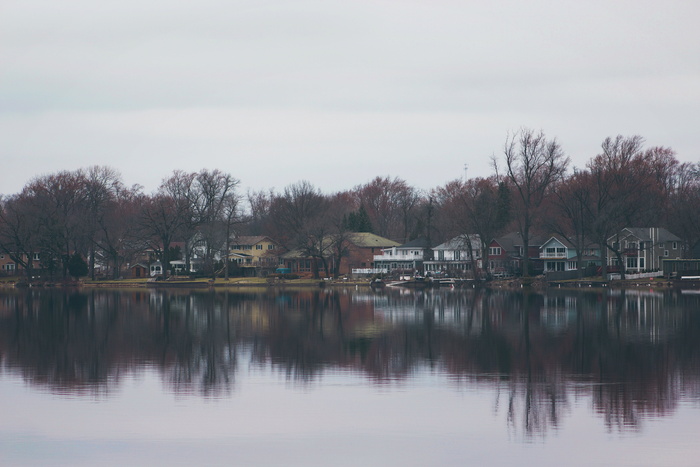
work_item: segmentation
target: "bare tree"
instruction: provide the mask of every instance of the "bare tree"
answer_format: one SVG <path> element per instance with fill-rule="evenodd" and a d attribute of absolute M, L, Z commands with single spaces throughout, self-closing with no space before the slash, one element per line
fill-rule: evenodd
<path fill-rule="evenodd" d="M 569 241 L 576 248 L 578 276 L 582 278 L 584 268 L 583 255 L 586 248 L 592 246 L 592 241 L 589 237 L 589 226 L 591 221 L 589 208 L 592 202 L 591 183 L 591 173 L 584 170 L 575 172 L 567 178 L 556 185 L 552 199 L 554 211 L 546 224 L 550 229 Z"/>
<path fill-rule="evenodd" d="M 86 215 L 84 219 L 84 234 L 87 238 L 88 246 L 90 250 L 88 255 L 91 278 L 95 279 L 95 269 L 96 251 L 98 244 L 97 238 L 100 226 L 105 224 L 105 217 L 113 213 L 116 198 L 124 189 L 119 172 L 112 168 L 101 166 L 93 166 L 84 171 L 85 204 L 84 208 Z"/>
<path fill-rule="evenodd" d="M 128 188 L 119 189 L 105 207 L 104 214 L 97 218 L 98 231 L 95 240 L 98 254 L 104 263 L 111 272 L 114 279 L 118 278 L 124 264 L 131 261 L 145 249 L 145 244 L 139 237 L 140 214 L 144 198 L 139 185 Z"/>
<path fill-rule="evenodd" d="M 686 257 L 692 257 L 694 251 L 696 255 L 700 249 L 700 163 L 685 163 L 680 165 L 668 200 L 668 217 L 670 230 L 683 238 L 687 244 L 688 249 L 686 253 Z"/>
<path fill-rule="evenodd" d="M 478 277 L 477 263 L 470 235 L 475 233 L 479 238 L 481 245 L 480 257 L 485 261 L 488 256 L 488 248 L 490 243 L 506 226 L 510 217 L 510 192 L 506 184 L 493 177 L 486 179 L 480 178 L 472 179 L 465 181 L 455 180 L 433 191 L 443 217 L 451 223 L 449 230 L 453 236 L 462 236 L 464 245 L 467 249 L 470 259 L 474 276 Z"/>
<path fill-rule="evenodd" d="M 530 275 L 529 258 L 529 250 L 532 226 L 538 221 L 543 203 L 552 188 L 565 174 L 569 161 L 556 139 L 547 140 L 543 132 L 536 133 L 527 129 L 522 129 L 517 133 L 512 135 L 507 138 L 504 149 L 506 176 L 514 191 L 514 201 L 518 204 L 513 212 L 523 240 L 523 273 L 526 278 Z"/>
<path fill-rule="evenodd" d="M 139 218 L 139 224 L 143 237 L 155 251 L 161 251 L 164 274 L 167 278 L 170 262 L 170 249 L 172 242 L 178 238 L 182 238 L 184 232 L 191 222 L 191 212 L 185 200 L 171 196 L 166 193 L 160 192 L 154 195 L 143 197 L 141 204 L 141 212 Z"/>
<path fill-rule="evenodd" d="M 225 247 L 223 256 L 225 280 L 229 280 L 229 256 L 231 240 L 234 235 L 234 228 L 237 224 L 241 224 L 243 221 L 240 211 L 240 200 L 237 194 L 232 191 L 225 196 L 222 201 L 221 212 L 221 220 L 225 234 Z"/>
<path fill-rule="evenodd" d="M 403 180 L 397 178 L 391 179 L 387 177 L 377 177 L 365 185 L 354 187 L 355 194 L 358 199 L 357 206 L 364 206 L 375 232 L 381 236 L 394 239 L 403 242 L 407 242 L 411 232 L 415 230 L 415 224 L 418 220 L 416 210 L 419 204 L 420 196 L 417 190 L 409 185 Z"/>
<path fill-rule="evenodd" d="M 304 255 L 313 259 L 312 263 L 314 277 L 319 278 L 318 261 L 322 263 L 327 275 L 331 275 L 327 263 L 328 250 L 330 243 L 329 235 L 331 231 L 327 216 L 329 203 L 327 198 L 316 188 L 307 181 L 302 181 L 286 187 L 281 195 L 275 197 L 270 208 L 271 217 L 280 229 L 279 237 L 286 248 L 290 250 L 297 249 Z"/>
<path fill-rule="evenodd" d="M 204 254 L 204 263 L 214 279 L 216 275 L 214 261 L 216 254 L 222 253 L 222 249 L 227 247 L 231 223 L 236 217 L 237 202 L 232 205 L 232 201 L 236 200 L 235 190 L 240 182 L 230 175 L 217 170 L 210 171 L 203 170 L 195 175 L 186 194 L 193 215 L 192 224 L 196 229 Z M 227 265 L 228 249 L 223 254 L 225 267 Z"/>
<path fill-rule="evenodd" d="M 608 248 L 615 254 L 623 276 L 625 267 L 622 246 L 616 236 L 625 226 L 631 226 L 639 220 L 646 205 L 644 200 L 649 195 L 650 172 L 643 162 L 643 138 L 639 136 L 625 137 L 619 135 L 614 138 L 607 137 L 601 145 L 602 151 L 586 165 L 591 174 L 591 184 L 592 196 L 589 204 L 588 227 L 591 236 L 601 246 L 602 273 L 604 277 L 607 273 L 607 254 Z"/>
<path fill-rule="evenodd" d="M 80 171 L 71 172 L 63 171 L 57 173 L 35 178 L 25 187 L 24 192 L 38 216 L 37 230 L 39 235 L 42 254 L 41 259 L 43 265 L 52 274 L 60 265 L 62 272 L 62 276 L 66 279 L 68 262 L 73 253 L 79 253 L 87 257 L 88 241 L 85 236 L 86 214 L 86 195 L 84 174 Z"/>
<path fill-rule="evenodd" d="M 40 253 L 40 241 L 38 229 L 39 212 L 36 211 L 36 205 L 27 198 L 27 194 L 25 192 L 0 199 L 0 250 L 9 256 L 14 262 L 25 270 L 28 281 L 31 281 L 34 273 L 33 267 L 35 254 Z"/>

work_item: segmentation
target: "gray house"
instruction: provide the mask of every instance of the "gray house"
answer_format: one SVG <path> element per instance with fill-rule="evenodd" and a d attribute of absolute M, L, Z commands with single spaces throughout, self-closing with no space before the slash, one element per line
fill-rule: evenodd
<path fill-rule="evenodd" d="M 616 235 L 608 239 L 608 244 L 613 246 L 614 250 L 608 249 L 608 266 L 620 266 L 615 250 L 621 253 L 625 271 L 632 273 L 656 270 L 661 270 L 663 259 L 679 259 L 683 257 L 683 244 L 681 239 L 664 228 L 658 227 L 631 227 L 623 229 Z"/>

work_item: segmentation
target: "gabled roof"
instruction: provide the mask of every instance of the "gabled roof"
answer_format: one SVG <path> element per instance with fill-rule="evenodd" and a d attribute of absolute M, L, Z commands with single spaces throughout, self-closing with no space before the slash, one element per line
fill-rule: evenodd
<path fill-rule="evenodd" d="M 542 243 L 540 249 L 546 248 L 547 245 L 553 240 L 557 240 L 567 248 L 571 250 L 576 250 L 576 245 L 569 239 L 558 234 L 553 234 L 548 240 Z M 600 248 L 598 244 L 594 243 L 588 243 L 581 249 L 586 250 L 594 250 Z"/>
<path fill-rule="evenodd" d="M 499 237 L 493 240 L 497 243 L 506 251 L 514 251 L 516 242 L 522 243 L 522 239 L 520 237 L 519 233 L 510 233 L 503 236 Z"/>
<path fill-rule="evenodd" d="M 541 246 L 540 247 L 541 249 L 546 247 L 551 241 L 555 240 L 557 241 L 568 249 L 575 249 L 575 247 L 569 240 L 562 236 L 555 234 L 554 233 L 547 241 L 543 242 Z"/>
<path fill-rule="evenodd" d="M 433 248 L 435 250 L 462 250 L 467 248 L 467 242 L 476 243 L 480 243 L 478 235 L 474 234 L 462 234 L 447 241 Z"/>
<path fill-rule="evenodd" d="M 402 249 L 419 248 L 430 248 L 430 244 L 429 244 L 427 239 L 423 238 L 419 238 L 406 243 L 401 245 L 396 248 Z"/>
<path fill-rule="evenodd" d="M 273 243 L 277 243 L 273 241 L 273 240 L 266 236 L 240 236 L 231 239 L 231 245 L 255 245 L 264 241 L 267 241 Z"/>
<path fill-rule="evenodd" d="M 495 242 L 499 245 L 509 254 L 513 254 L 518 252 L 518 247 L 522 247 L 524 242 L 520 233 L 518 232 L 512 232 L 501 237 L 496 238 L 491 243 Z M 544 239 L 538 235 L 531 235 L 529 243 L 529 248 L 539 248 L 544 244 Z"/>
<path fill-rule="evenodd" d="M 372 247 L 383 248 L 399 246 L 399 243 L 372 233 L 368 233 L 353 233 L 348 236 L 348 241 L 359 247 L 371 248 Z"/>
<path fill-rule="evenodd" d="M 681 239 L 666 229 L 661 227 L 628 227 L 623 229 L 623 231 L 627 231 L 632 235 L 642 241 L 660 243 L 658 242 L 677 241 L 681 241 Z"/>

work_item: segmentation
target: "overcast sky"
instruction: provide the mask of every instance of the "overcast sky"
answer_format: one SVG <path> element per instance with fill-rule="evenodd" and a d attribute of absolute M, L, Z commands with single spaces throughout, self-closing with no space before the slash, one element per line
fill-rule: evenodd
<path fill-rule="evenodd" d="M 0 193 L 16 193 L 34 176 L 93 165 L 108 165 L 120 171 L 126 184 L 142 184 L 148 193 L 175 170 L 219 169 L 239 178 L 242 189 L 279 189 L 303 179 L 328 192 L 348 189 L 379 176 L 398 177 L 419 188 L 429 189 L 463 176 L 486 176 L 492 173 L 489 157 L 501 154 L 507 134 L 525 126 L 557 138 L 575 166 L 584 166 L 606 136 L 640 134 L 650 146 L 672 146 L 681 161 L 700 161 L 700 1 L 607 1 L 328 0 L 308 1 L 280 0 L 58 0 L 0 0 Z"/>

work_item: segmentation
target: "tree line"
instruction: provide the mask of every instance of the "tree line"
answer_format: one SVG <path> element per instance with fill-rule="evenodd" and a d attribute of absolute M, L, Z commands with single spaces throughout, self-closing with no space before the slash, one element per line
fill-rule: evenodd
<path fill-rule="evenodd" d="M 492 157 L 491 176 L 452 180 L 429 190 L 419 190 L 398 177 L 380 176 L 347 190 L 327 194 L 307 181 L 298 181 L 283 188 L 241 192 L 240 181 L 231 174 L 205 169 L 198 172 L 173 171 L 153 193 L 145 193 L 142 186 L 127 186 L 116 169 L 100 166 L 39 176 L 29 181 L 20 192 L 0 198 L 0 250 L 26 271 L 28 278 L 35 274 L 33 258 L 39 258 L 42 271 L 67 278 L 71 261 L 78 257 L 90 262 L 88 269 L 94 276 L 97 262 L 118 278 L 126 265 L 148 250 L 156 252 L 166 267 L 172 259 L 183 259 L 188 263 L 196 247 L 203 257 L 205 268 L 214 273 L 217 258 L 224 257 L 236 235 L 267 235 L 288 250 L 297 249 L 320 263 L 330 275 L 329 265 L 338 265 L 348 249 L 344 240 L 353 232 L 370 232 L 403 243 L 423 236 L 432 246 L 466 233 L 477 235 L 482 241 L 481 257 L 487 258 L 489 241 L 509 231 L 520 232 L 525 252 L 535 235 L 558 233 L 570 240 L 580 255 L 592 244 L 606 246 L 621 259 L 622 251 L 610 238 L 624 227 L 633 226 L 665 227 L 686 242 L 687 252 L 700 248 L 700 163 L 680 163 L 671 147 L 646 147 L 642 136 L 620 136 L 605 138 L 599 151 L 581 168 L 573 167 L 559 142 L 540 131 L 524 129 L 507 136 L 501 155 Z M 523 257 L 525 275 L 529 270 L 527 254 Z M 185 244 L 178 254 L 172 245 Z"/>

